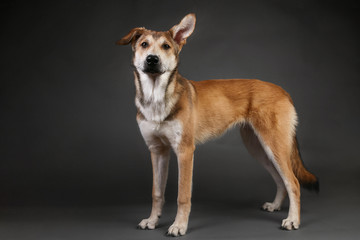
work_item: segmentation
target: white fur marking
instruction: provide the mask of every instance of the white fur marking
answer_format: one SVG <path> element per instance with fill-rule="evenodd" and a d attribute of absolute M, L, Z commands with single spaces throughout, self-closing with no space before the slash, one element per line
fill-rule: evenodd
<path fill-rule="evenodd" d="M 161 122 L 161 123 L 143 120 L 139 120 L 138 123 L 140 130 L 145 141 L 150 150 L 153 148 L 156 148 L 163 145 L 170 145 L 176 151 L 181 140 L 182 136 L 182 126 L 181 122 L 177 120 Z"/>
<path fill-rule="evenodd" d="M 177 99 L 169 98 L 168 101 L 165 101 L 166 92 L 166 87 L 168 83 L 171 72 L 166 72 L 162 74 L 155 80 L 151 79 L 148 75 L 142 72 L 139 72 L 141 82 L 144 96 L 144 100 L 145 104 L 141 104 L 137 98 L 135 102 L 136 105 L 141 112 L 147 120 L 157 122 L 159 123 L 165 120 L 170 113 L 175 104 Z"/>

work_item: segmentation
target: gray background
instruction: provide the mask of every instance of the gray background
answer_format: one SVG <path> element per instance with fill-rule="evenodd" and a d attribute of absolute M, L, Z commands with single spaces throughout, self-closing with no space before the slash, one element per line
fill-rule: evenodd
<path fill-rule="evenodd" d="M 158 231 L 141 231 L 135 229 L 136 224 L 150 213 L 152 173 L 149 154 L 139 132 L 135 119 L 133 74 L 130 66 L 131 51 L 129 46 L 119 47 L 114 44 L 132 28 L 141 26 L 155 30 L 167 30 L 180 21 L 187 13 L 194 12 L 197 16 L 196 29 L 181 53 L 180 73 L 188 79 L 199 80 L 214 78 L 257 78 L 280 85 L 291 94 L 299 115 L 298 137 L 306 167 L 320 178 L 320 195 L 302 191 L 302 230 L 288 232 L 279 230 L 281 219 L 286 218 L 288 202 L 279 213 L 266 213 L 259 210 L 263 202 L 273 200 L 276 187 L 267 173 L 246 151 L 236 128 L 221 138 L 197 147 L 195 155 L 193 205 L 188 234 L 184 239 L 285 238 L 311 239 L 354 238 L 360 234 L 357 217 L 360 213 L 360 163 L 358 153 L 360 83 L 359 76 L 359 4 L 348 1 L 333 3 L 326 1 L 248 1 L 64 1 L 37 3 L 14 1 L 0 4 L 1 11 L 0 132 L 0 239 L 160 239 L 174 218 L 176 210 L 177 178 L 176 159 L 172 156 L 166 197 L 167 203 Z"/>

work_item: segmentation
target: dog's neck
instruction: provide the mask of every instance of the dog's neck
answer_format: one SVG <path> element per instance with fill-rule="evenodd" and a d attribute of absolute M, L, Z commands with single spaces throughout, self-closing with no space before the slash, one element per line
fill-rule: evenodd
<path fill-rule="evenodd" d="M 136 68 L 134 72 L 135 77 L 136 97 L 135 102 L 139 112 L 143 115 L 146 120 L 155 122 L 160 123 L 166 120 L 173 110 L 180 97 L 180 94 L 177 94 L 177 79 L 178 75 L 177 69 L 157 75 L 149 74 L 139 71 Z"/>

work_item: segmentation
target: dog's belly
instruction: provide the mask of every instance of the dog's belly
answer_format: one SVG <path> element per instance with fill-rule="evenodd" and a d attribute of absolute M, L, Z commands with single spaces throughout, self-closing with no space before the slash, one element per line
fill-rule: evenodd
<path fill-rule="evenodd" d="M 182 126 L 181 122 L 177 120 L 165 121 L 159 123 L 151 121 L 143 120 L 138 120 L 138 124 L 142 135 L 147 145 L 151 151 L 155 151 L 161 149 L 165 146 L 171 146 L 175 150 L 177 149 L 182 137 Z"/>

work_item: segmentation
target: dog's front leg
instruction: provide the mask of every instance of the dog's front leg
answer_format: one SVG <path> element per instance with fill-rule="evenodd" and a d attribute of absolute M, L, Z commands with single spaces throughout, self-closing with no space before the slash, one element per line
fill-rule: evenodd
<path fill-rule="evenodd" d="M 193 157 L 194 147 L 190 146 L 177 153 L 179 173 L 178 190 L 178 208 L 176 217 L 174 222 L 168 230 L 168 235 L 174 236 L 178 236 L 183 235 L 187 232 L 188 222 L 191 206 L 191 197 L 192 185 L 193 163 Z"/>
<path fill-rule="evenodd" d="M 162 208 L 164 204 L 165 200 L 164 199 L 164 195 L 168 173 L 168 169 L 170 156 L 170 150 L 167 148 L 163 148 L 159 149 L 151 149 L 151 156 L 153 171 L 153 178 L 152 201 L 152 208 L 151 213 L 149 218 L 143 220 L 139 223 L 138 227 L 142 229 L 154 229 L 157 225 L 162 212 Z"/>

